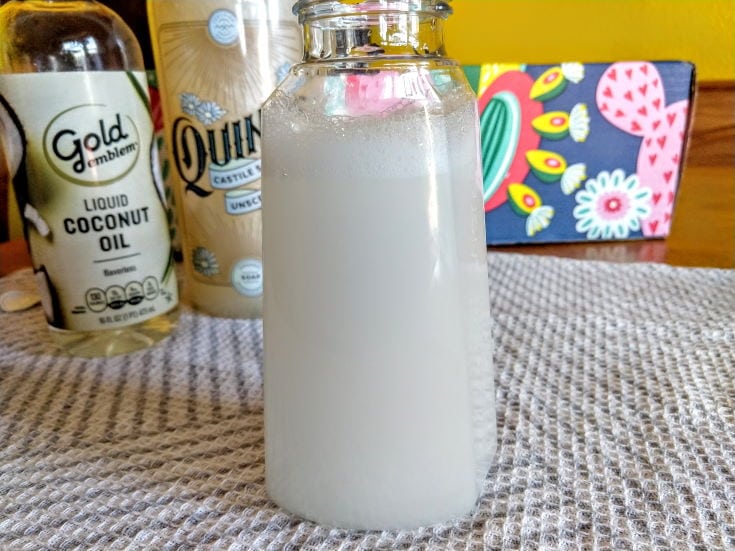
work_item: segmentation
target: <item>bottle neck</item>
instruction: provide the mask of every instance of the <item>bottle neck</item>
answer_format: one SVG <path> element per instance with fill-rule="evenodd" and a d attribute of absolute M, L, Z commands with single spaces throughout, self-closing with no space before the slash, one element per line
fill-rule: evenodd
<path fill-rule="evenodd" d="M 369 60 L 373 58 L 389 57 L 394 58 L 411 57 L 434 58 L 445 56 L 443 29 L 445 20 L 452 11 L 446 2 L 439 0 L 370 0 L 359 2 L 344 0 L 301 0 L 293 8 L 303 26 L 304 38 L 304 62 L 343 60 Z"/>

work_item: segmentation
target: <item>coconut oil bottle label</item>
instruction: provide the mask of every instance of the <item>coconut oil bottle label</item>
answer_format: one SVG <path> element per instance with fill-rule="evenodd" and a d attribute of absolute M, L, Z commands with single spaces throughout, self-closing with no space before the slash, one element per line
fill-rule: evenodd
<path fill-rule="evenodd" d="M 300 32 L 295 20 L 285 20 L 264 3 L 238 0 L 204 0 L 177 2 L 154 0 L 149 3 L 149 13 L 167 131 L 166 138 L 173 169 L 173 177 L 183 234 L 186 284 L 194 306 L 214 315 L 259 316 L 262 291 L 261 250 L 261 143 L 260 106 L 302 53 Z"/>
<path fill-rule="evenodd" d="M 50 325 L 60 329 L 83 331 L 123 327 L 150 319 L 176 307 L 178 298 L 162 192 L 155 185 L 152 170 L 152 129 L 144 73 L 106 72 L 1 74 L 3 139 L 12 157 L 9 164 L 32 253 L 34 268 L 42 292 L 44 309 Z"/>

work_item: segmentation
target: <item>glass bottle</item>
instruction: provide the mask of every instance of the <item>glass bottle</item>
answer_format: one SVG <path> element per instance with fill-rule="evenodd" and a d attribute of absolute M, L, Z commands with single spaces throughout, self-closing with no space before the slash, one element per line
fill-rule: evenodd
<path fill-rule="evenodd" d="M 148 0 L 147 5 L 166 133 L 166 143 L 183 246 L 184 297 L 197 309 L 214 316 L 258 319 L 262 314 L 261 163 L 260 106 L 302 52 L 301 34 L 295 18 L 289 11 L 289 0 Z"/>
<path fill-rule="evenodd" d="M 174 328 L 177 315 L 178 292 L 162 194 L 153 177 L 151 117 L 142 57 L 134 35 L 113 11 L 92 0 L 13 0 L 0 7 L 0 126 L 4 156 L 24 221 L 35 273 L 53 340 L 70 354 L 85 356 L 113 355 L 147 347 L 167 336 Z"/>
<path fill-rule="evenodd" d="M 442 29 L 451 7 L 441 0 L 302 0 L 293 7 L 303 26 L 305 48 L 303 62 L 295 66 L 263 107 L 264 354 L 266 478 L 267 492 L 278 504 L 309 519 L 346 528 L 369 529 L 409 528 L 446 520 L 468 513 L 477 499 L 495 450 L 496 436 L 487 272 L 476 102 L 458 64 L 445 57 Z"/>

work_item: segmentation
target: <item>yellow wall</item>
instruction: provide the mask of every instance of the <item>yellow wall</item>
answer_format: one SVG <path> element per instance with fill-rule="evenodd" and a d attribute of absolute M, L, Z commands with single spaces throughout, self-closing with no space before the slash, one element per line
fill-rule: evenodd
<path fill-rule="evenodd" d="M 454 13 L 447 24 L 446 37 L 448 54 L 464 64 L 477 64 L 488 61 L 513 61 L 531 63 L 552 63 L 562 61 L 610 61 L 630 59 L 662 60 L 675 59 L 695 62 L 698 80 L 735 80 L 735 0 L 453 0 Z"/>

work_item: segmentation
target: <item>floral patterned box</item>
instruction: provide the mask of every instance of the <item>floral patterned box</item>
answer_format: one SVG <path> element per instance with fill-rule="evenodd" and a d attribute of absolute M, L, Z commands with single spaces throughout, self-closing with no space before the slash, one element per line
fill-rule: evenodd
<path fill-rule="evenodd" d="M 634 61 L 608 64 L 563 63 L 555 65 L 490 64 L 463 68 L 479 100 L 487 244 L 498 244 L 660 238 L 669 232 L 688 131 L 695 69 L 691 63 Z"/>

